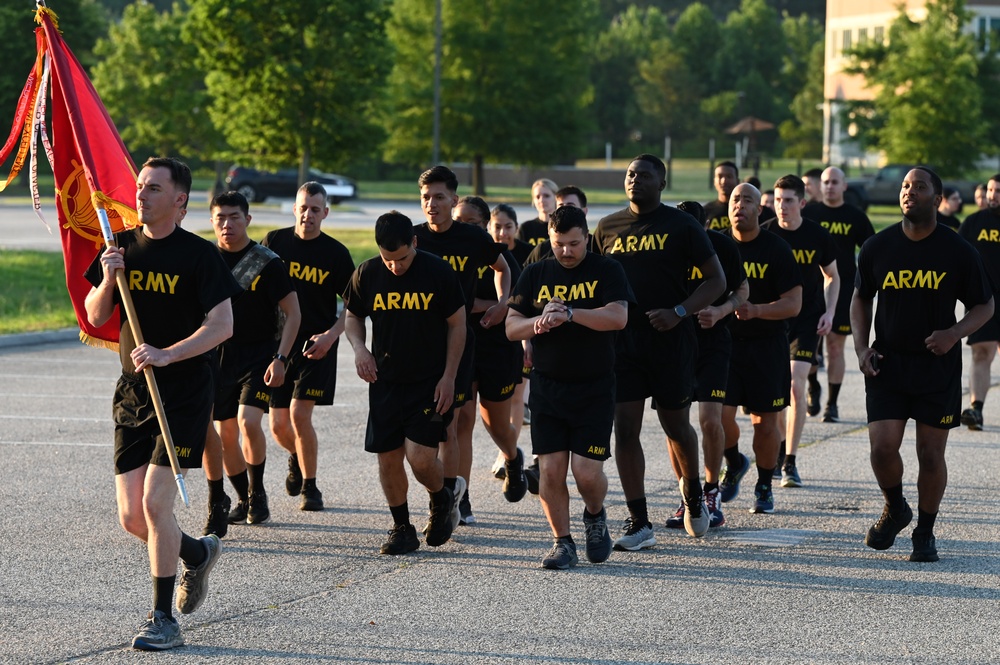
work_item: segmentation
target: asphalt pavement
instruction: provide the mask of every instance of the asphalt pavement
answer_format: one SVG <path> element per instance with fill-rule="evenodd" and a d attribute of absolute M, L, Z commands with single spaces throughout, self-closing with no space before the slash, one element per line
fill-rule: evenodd
<path fill-rule="evenodd" d="M 908 528 L 888 552 L 866 549 L 862 535 L 881 510 L 882 500 L 869 466 L 861 376 L 850 369 L 840 399 L 842 422 L 828 425 L 809 418 L 798 462 L 805 488 L 775 490 L 776 514 L 751 515 L 752 479 L 725 509 L 727 523 L 699 540 L 661 527 L 679 500 L 658 425 L 647 409 L 642 438 L 647 456 L 647 491 L 658 544 L 648 551 L 615 553 L 602 565 L 582 562 L 571 571 L 548 571 L 538 566 L 551 541 L 537 496 L 509 505 L 488 470 L 497 453 L 480 426 L 476 428 L 471 497 L 478 524 L 460 527 L 450 543 L 397 558 L 377 554 L 392 522 L 379 487 L 375 457 L 363 452 L 367 388 L 355 374 L 347 343 L 340 346 L 336 405 L 315 410 L 320 443 L 318 481 L 327 509 L 305 514 L 284 491 L 286 456 L 268 436 L 267 485 L 273 518 L 265 525 L 231 527 L 205 603 L 196 613 L 179 618 L 187 646 L 159 655 L 136 653 L 128 646 L 150 605 L 151 585 L 145 548 L 117 524 L 113 481 L 111 396 L 119 368 L 116 354 L 83 346 L 65 333 L 9 338 L 0 347 L 0 662 L 341 663 L 956 663 L 996 662 L 1000 646 L 1000 558 L 998 552 L 1000 409 L 987 402 L 985 432 L 953 429 L 948 452 L 950 479 L 936 528 L 940 562 L 910 563 Z M 207 488 L 200 470 L 187 475 L 192 507 L 177 503 L 177 520 L 186 532 L 197 535 L 205 523 Z M 607 507 L 613 534 L 627 515 L 613 459 L 605 466 L 611 483 Z M 915 506 L 916 465 L 911 424 L 904 447 L 907 495 Z M 418 530 L 426 518 L 427 494 L 412 482 L 408 500 Z M 574 537 L 582 544 L 581 503 L 571 486 Z M 742 449 L 749 453 L 749 422 L 741 414 Z M 527 428 L 520 446 L 531 448 Z"/>

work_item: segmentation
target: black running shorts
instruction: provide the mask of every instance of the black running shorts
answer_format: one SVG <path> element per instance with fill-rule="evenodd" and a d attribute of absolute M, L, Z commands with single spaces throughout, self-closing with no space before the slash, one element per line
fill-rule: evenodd
<path fill-rule="evenodd" d="M 167 421 L 181 468 L 197 468 L 201 466 L 207 430 L 212 414 L 213 385 L 210 367 L 206 364 L 178 373 L 156 372 L 157 384 L 166 414 Z M 126 473 L 147 464 L 170 467 L 169 459 L 150 393 L 144 376 L 121 375 L 116 386 L 113 405 L 116 474 Z"/>
<path fill-rule="evenodd" d="M 275 345 L 274 341 L 261 344 L 249 345 L 224 344 L 222 348 L 219 381 L 216 388 L 213 420 L 222 421 L 237 417 L 240 404 L 255 407 L 267 412 L 272 389 L 264 383 L 264 376 L 273 358 Z"/>
<path fill-rule="evenodd" d="M 682 408 L 690 404 L 694 396 L 697 344 L 693 327 L 688 321 L 667 332 L 658 332 L 649 327 L 629 328 L 619 333 L 615 368 L 616 382 L 616 399 L 618 403 L 635 402 L 652 396 L 659 407 L 673 410 Z"/>
<path fill-rule="evenodd" d="M 520 345 L 479 340 L 476 345 L 475 366 L 475 381 L 478 385 L 478 393 L 481 399 L 493 402 L 501 402 L 510 399 L 517 384 L 521 382 L 521 374 L 523 357 Z"/>
<path fill-rule="evenodd" d="M 456 374 L 455 387 L 455 408 L 459 408 L 472 397 L 472 389 L 476 368 L 476 345 L 474 333 L 470 326 L 467 330 L 465 348 Z"/>
<path fill-rule="evenodd" d="M 852 332 L 850 317 L 850 306 L 854 290 L 854 280 L 844 280 L 842 275 L 841 289 L 838 298 L 837 305 L 832 323 L 831 334 L 837 334 L 846 336 L 850 336 Z"/>
<path fill-rule="evenodd" d="M 819 316 L 809 316 L 805 317 L 796 317 L 789 322 L 788 330 L 789 352 L 789 360 L 804 362 L 814 365 L 818 364 L 817 352 L 819 344 L 819 337 L 817 330 Z"/>
<path fill-rule="evenodd" d="M 434 391 L 439 379 L 429 379 L 418 383 L 396 383 L 380 380 L 369 385 L 369 413 L 365 441 L 365 451 L 373 453 L 390 452 L 399 449 L 407 439 L 421 445 L 435 448 L 447 438 L 447 428 L 453 417 L 453 408 L 443 415 L 435 412 Z"/>
<path fill-rule="evenodd" d="M 995 311 L 993 317 L 980 328 L 968 336 L 967 340 L 967 344 L 971 345 L 976 343 L 991 342 L 995 343 L 1000 342 L 1000 311 Z"/>
<path fill-rule="evenodd" d="M 333 405 L 336 385 L 337 359 L 339 339 L 332 346 L 326 355 L 321 359 L 315 360 L 304 357 L 301 352 L 304 339 L 298 339 L 286 369 L 284 384 L 280 387 L 270 389 L 270 408 L 289 409 L 292 400 L 312 401 L 318 406 Z"/>
<path fill-rule="evenodd" d="M 710 402 L 723 403 L 726 396 L 730 361 L 732 352 L 732 339 L 730 331 L 726 325 L 719 323 L 711 329 L 697 329 L 698 357 L 696 364 L 695 400 L 699 402 Z"/>
<path fill-rule="evenodd" d="M 533 375 L 529 403 L 531 414 L 530 428 L 533 454 L 538 455 L 567 451 L 587 458 L 603 461 L 611 456 L 610 442 L 613 427 L 615 404 L 615 375 L 593 381 L 582 383 L 564 383 L 544 376 L 535 371 Z"/>
<path fill-rule="evenodd" d="M 760 413 L 779 412 L 789 404 L 791 379 L 788 338 L 783 334 L 767 337 L 734 339 L 725 404 L 729 406 L 746 406 L 751 412 Z"/>
<path fill-rule="evenodd" d="M 879 375 L 865 378 L 868 423 L 882 420 L 911 420 L 942 429 L 958 427 L 961 404 L 962 384 L 961 351 L 957 345 L 946 356 L 935 356 L 931 354 L 911 355 L 902 355 L 886 352 L 879 362 Z"/>

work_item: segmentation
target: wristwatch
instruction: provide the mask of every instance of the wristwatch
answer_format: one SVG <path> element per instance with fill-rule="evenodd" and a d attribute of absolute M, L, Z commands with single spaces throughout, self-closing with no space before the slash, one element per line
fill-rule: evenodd
<path fill-rule="evenodd" d="M 281 361 L 286 368 L 289 361 L 288 357 L 280 353 L 274 353 L 273 359 Z"/>
<path fill-rule="evenodd" d="M 573 320 L 573 308 L 571 305 L 567 305 L 567 322 L 572 322 Z"/>
<path fill-rule="evenodd" d="M 679 304 L 673 308 L 673 312 L 681 319 L 685 318 L 687 316 L 687 312 L 683 305 Z"/>

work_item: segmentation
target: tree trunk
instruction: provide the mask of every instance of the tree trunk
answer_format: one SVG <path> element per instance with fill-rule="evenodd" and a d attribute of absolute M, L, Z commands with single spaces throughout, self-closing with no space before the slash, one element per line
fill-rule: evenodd
<path fill-rule="evenodd" d="M 473 186 L 474 194 L 481 197 L 485 196 L 486 192 L 483 168 L 483 154 L 476 154 L 474 157 L 472 179 L 473 177 Z"/>

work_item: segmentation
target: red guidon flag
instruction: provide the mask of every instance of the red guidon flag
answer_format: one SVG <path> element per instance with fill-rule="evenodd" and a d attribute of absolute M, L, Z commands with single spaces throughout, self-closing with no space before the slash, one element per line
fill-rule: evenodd
<path fill-rule="evenodd" d="M 36 21 L 41 27 L 36 29 L 37 58 L 19 100 L 11 133 L 0 153 L 0 164 L 5 161 L 17 144 L 17 150 L 10 176 L 0 182 L 0 192 L 18 175 L 30 153 L 30 179 L 35 209 L 41 217 L 37 180 L 37 141 L 39 137 L 54 174 L 57 211 L 65 265 L 67 286 L 81 330 L 80 339 L 89 344 L 117 348 L 119 325 L 118 313 L 100 328 L 89 325 L 83 305 L 91 286 L 83 275 L 104 243 L 96 207 L 105 207 L 115 233 L 139 224 L 135 208 L 135 186 L 137 170 L 102 102 L 80 63 L 62 39 L 55 14 L 44 6 L 36 11 Z M 50 95 L 51 141 L 46 123 L 47 102 Z"/>

